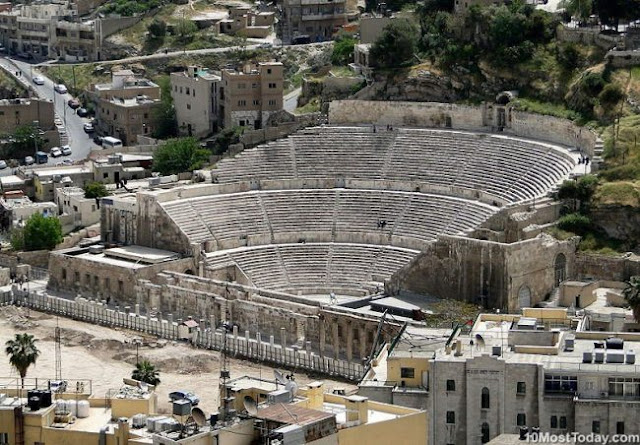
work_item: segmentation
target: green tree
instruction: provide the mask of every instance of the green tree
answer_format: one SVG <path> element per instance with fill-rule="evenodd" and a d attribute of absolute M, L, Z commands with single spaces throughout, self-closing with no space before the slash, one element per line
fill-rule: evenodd
<path fill-rule="evenodd" d="M 155 39 L 161 40 L 165 37 L 167 28 L 165 22 L 156 18 L 148 25 L 147 29 L 149 33 L 150 38 Z"/>
<path fill-rule="evenodd" d="M 640 322 L 640 276 L 633 276 L 626 282 L 626 286 L 622 293 L 624 298 L 631 308 L 636 322 Z"/>
<path fill-rule="evenodd" d="M 572 232 L 579 235 L 584 235 L 588 233 L 592 228 L 591 221 L 588 216 L 577 213 L 571 213 L 563 216 L 559 219 L 557 224 L 560 229 L 567 231 Z"/>
<path fill-rule="evenodd" d="M 176 137 L 178 134 L 178 124 L 177 122 L 175 108 L 173 104 L 173 99 L 171 95 L 171 88 L 169 76 L 163 76 L 156 80 L 161 89 L 161 103 L 155 107 L 152 114 L 152 118 L 154 122 L 154 128 L 153 137 L 160 139 L 166 139 L 172 137 Z"/>
<path fill-rule="evenodd" d="M 334 43 L 331 61 L 333 65 L 348 65 L 352 60 L 354 45 L 358 42 L 354 38 L 347 36 L 340 38 Z"/>
<path fill-rule="evenodd" d="M 11 230 L 10 235 L 10 242 L 11 246 L 14 251 L 20 251 L 24 250 L 24 228 L 20 227 L 16 227 Z"/>
<path fill-rule="evenodd" d="M 110 195 L 105 185 L 99 182 L 91 182 L 84 187 L 85 197 L 89 199 L 101 198 Z"/>
<path fill-rule="evenodd" d="M 577 18 L 581 22 L 586 22 L 592 14 L 593 8 L 593 0 L 562 0 L 560 7 L 565 9 L 572 16 Z"/>
<path fill-rule="evenodd" d="M 35 148 L 41 149 L 44 144 L 44 140 L 39 133 L 39 131 L 31 125 L 23 125 L 16 128 L 13 134 L 13 141 L 11 145 L 11 157 L 21 157 L 26 153 L 31 154 L 35 152 Z"/>
<path fill-rule="evenodd" d="M 12 367 L 16 369 L 20 375 L 22 388 L 24 388 L 24 381 L 29 367 L 35 364 L 40 352 L 35 344 L 37 340 L 30 334 L 25 333 L 23 334 L 15 334 L 15 338 L 6 342 L 5 345 L 5 352 L 9 357 L 9 361 Z"/>
<path fill-rule="evenodd" d="M 614 83 L 611 83 L 604 86 L 604 87 L 598 96 L 598 99 L 601 106 L 605 113 L 609 114 L 615 110 L 616 106 L 620 101 L 624 99 L 625 95 L 622 89 L 619 85 Z"/>
<path fill-rule="evenodd" d="M 419 35 L 417 27 L 410 21 L 406 19 L 396 19 L 389 22 L 384 29 L 382 34 L 379 38 L 373 45 L 370 52 L 373 62 L 376 66 L 388 68 L 403 66 L 412 60 L 416 51 L 416 45 Z"/>
<path fill-rule="evenodd" d="M 46 217 L 39 213 L 35 213 L 27 221 L 23 230 L 24 238 L 24 247 L 26 251 L 41 250 L 51 250 L 63 240 L 61 223 L 57 217 Z"/>
<path fill-rule="evenodd" d="M 136 364 L 136 368 L 132 371 L 132 379 L 133 379 L 150 384 L 156 386 L 161 383 L 159 376 L 159 372 L 152 363 L 147 360 L 143 360 Z"/>
<path fill-rule="evenodd" d="M 168 140 L 167 142 L 156 149 L 153 156 L 154 161 L 153 164 L 154 170 L 164 175 L 176 174 L 189 171 L 200 168 L 205 161 L 207 161 L 210 154 L 208 150 L 201 148 L 198 142 L 195 138 L 190 137 L 188 138 L 181 138 Z"/>
<path fill-rule="evenodd" d="M 192 41 L 194 36 L 198 29 L 196 25 L 191 20 L 185 19 L 180 19 L 177 24 L 175 28 L 175 32 L 179 41 L 183 43 L 187 43 Z"/>

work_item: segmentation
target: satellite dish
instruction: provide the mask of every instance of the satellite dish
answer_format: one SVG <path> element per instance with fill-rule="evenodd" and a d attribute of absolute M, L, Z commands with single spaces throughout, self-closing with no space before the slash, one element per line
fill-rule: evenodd
<path fill-rule="evenodd" d="M 285 386 L 285 389 L 289 391 L 291 395 L 292 399 L 296 396 L 298 389 L 298 384 L 293 380 L 288 380 Z"/>
<path fill-rule="evenodd" d="M 249 396 L 245 396 L 243 402 L 244 407 L 248 414 L 252 416 L 257 416 L 258 411 L 258 407 L 256 402 L 253 398 Z"/>
<path fill-rule="evenodd" d="M 279 370 L 274 369 L 274 376 L 277 382 L 283 385 L 285 385 L 289 382 L 288 381 L 281 372 L 277 371 Z"/>
<path fill-rule="evenodd" d="M 204 427 L 207 423 L 207 418 L 203 410 L 199 408 L 195 407 L 191 409 L 191 416 L 195 422 L 199 427 Z"/>

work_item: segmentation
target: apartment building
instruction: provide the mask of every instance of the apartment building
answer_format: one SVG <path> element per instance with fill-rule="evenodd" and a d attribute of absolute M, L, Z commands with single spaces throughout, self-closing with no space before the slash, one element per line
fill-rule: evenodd
<path fill-rule="evenodd" d="M 36 59 L 44 59 L 52 56 L 52 48 L 55 44 L 56 24 L 59 18 L 76 16 L 77 12 L 66 2 L 58 3 L 18 5 L 9 11 L 0 12 L 0 40 L 10 53 L 28 55 Z"/>
<path fill-rule="evenodd" d="M 303 36 L 307 36 L 313 42 L 329 40 L 341 27 L 347 23 L 346 6 L 346 0 L 284 0 L 282 7 L 279 25 L 279 37 L 286 43 L 291 43 L 296 37 Z"/>
<path fill-rule="evenodd" d="M 190 65 L 185 72 L 172 73 L 170 77 L 171 87 L 171 93 L 173 100 L 180 133 L 186 136 L 204 137 L 218 130 L 219 122 L 219 104 L 218 99 L 219 93 L 218 89 L 222 78 L 205 68 Z"/>
<path fill-rule="evenodd" d="M 40 129 L 46 131 L 54 129 L 54 109 L 53 102 L 45 99 L 31 98 L 20 98 L 16 99 L 6 99 L 0 100 L 0 133 L 13 133 L 17 127 L 27 125 L 31 126 L 37 121 Z"/>
<path fill-rule="evenodd" d="M 610 305 L 607 310 L 597 312 L 625 313 L 626 323 L 623 331 L 613 332 L 609 330 L 613 325 L 597 325 L 597 331 L 587 330 L 592 313 L 576 316 L 565 308 L 525 309 L 522 315 L 484 314 L 478 317 L 470 331 L 463 335 L 458 327 L 447 336 L 445 331 L 426 342 L 428 349 L 416 348 L 411 340 L 407 349 L 396 345 L 383 351 L 360 386 L 360 392 L 373 399 L 411 406 L 426 407 L 430 421 L 430 443 L 447 444 L 484 444 L 501 435 L 519 434 L 521 428 L 535 428 L 554 434 L 577 432 L 583 434 L 640 434 L 640 426 L 635 420 L 640 413 L 640 381 L 634 352 L 640 345 L 640 334 L 633 332 L 638 326 L 628 310 Z M 615 290 L 611 294 L 612 303 L 618 297 Z"/>
<path fill-rule="evenodd" d="M 223 34 L 240 35 L 250 38 L 265 38 L 272 33 L 275 22 L 275 12 L 262 12 L 256 11 L 251 8 L 242 6 L 238 6 L 229 8 L 229 17 L 218 22 L 219 32 Z"/>
<path fill-rule="evenodd" d="M 87 61 L 100 60 L 101 55 L 100 52 L 101 47 L 100 42 L 99 33 L 96 27 L 96 21 L 92 20 L 84 22 L 75 22 L 62 20 L 55 23 L 55 42 L 52 48 L 56 57 L 66 61 Z"/>
<path fill-rule="evenodd" d="M 135 144 L 139 135 L 149 135 L 153 133 L 154 127 L 153 112 L 160 104 L 160 86 L 147 79 L 136 77 L 131 70 L 122 70 L 112 73 L 112 83 L 92 85 L 90 93 L 95 103 L 96 117 L 96 129 L 99 134 L 111 136 L 118 138 L 126 145 Z"/>
<path fill-rule="evenodd" d="M 279 62 L 265 62 L 254 65 L 245 65 L 241 71 L 228 69 L 222 70 L 221 85 L 219 89 L 220 110 L 219 115 L 222 119 L 222 127 L 242 126 L 254 129 L 259 129 L 266 125 L 269 117 L 283 108 L 283 92 L 284 88 L 283 65 Z"/>

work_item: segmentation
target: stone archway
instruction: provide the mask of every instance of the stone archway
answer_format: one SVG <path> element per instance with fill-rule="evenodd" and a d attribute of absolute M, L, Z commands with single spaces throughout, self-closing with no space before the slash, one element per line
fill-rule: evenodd
<path fill-rule="evenodd" d="M 556 287 L 560 285 L 560 283 L 566 280 L 567 273 L 566 272 L 566 256 L 561 253 L 556 256 L 554 263 L 554 283 Z"/>
<path fill-rule="evenodd" d="M 518 306 L 520 309 L 528 307 L 531 307 L 531 289 L 526 285 L 522 285 L 519 290 L 518 293 Z"/>

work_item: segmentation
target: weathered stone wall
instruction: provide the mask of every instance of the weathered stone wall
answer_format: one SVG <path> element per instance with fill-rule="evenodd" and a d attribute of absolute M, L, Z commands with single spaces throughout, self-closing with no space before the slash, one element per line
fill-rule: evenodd
<path fill-rule="evenodd" d="M 630 256 L 611 256 L 586 253 L 583 252 L 576 255 L 575 270 L 576 274 L 576 278 L 588 280 L 590 279 L 599 280 L 622 281 L 627 281 L 631 276 L 640 275 L 640 257 L 632 255 Z"/>
<path fill-rule="evenodd" d="M 613 48 L 622 41 L 614 36 L 609 36 L 601 33 L 600 27 L 584 28 L 570 28 L 564 25 L 559 25 L 556 30 L 556 35 L 559 40 L 563 42 L 580 43 L 587 45 L 595 45 L 603 49 L 608 50 Z"/>
<path fill-rule="evenodd" d="M 563 273 L 563 280 L 573 275 L 574 267 L 573 262 L 576 240 L 558 241 L 545 234 L 534 239 L 510 244 L 450 236 L 442 236 L 415 260 L 395 274 L 387 284 L 386 291 L 395 294 L 409 292 L 465 301 L 483 305 L 488 308 L 497 308 L 514 312 L 519 310 L 518 298 L 523 287 L 529 288 L 530 300 L 531 305 L 544 300 L 557 285 L 556 280 L 555 262 L 559 254 L 563 254 L 566 260 L 566 266 Z"/>
<path fill-rule="evenodd" d="M 48 287 L 55 290 L 90 296 L 105 299 L 109 298 L 122 303 L 135 304 L 137 295 L 136 290 L 136 283 L 138 279 L 153 280 L 160 271 L 169 270 L 182 272 L 195 269 L 193 258 L 185 258 L 138 268 L 124 267 L 104 262 L 95 262 L 69 254 L 70 252 L 77 253 L 88 252 L 88 248 L 57 251 L 50 254 L 49 267 L 49 278 Z"/>
<path fill-rule="evenodd" d="M 327 309 L 322 308 L 313 301 L 282 293 L 178 273 L 163 273 L 157 277 L 155 284 L 148 280 L 139 280 L 137 288 L 137 304 L 183 319 L 190 315 L 195 319 L 213 319 L 217 323 L 228 321 L 237 326 L 240 332 L 247 332 L 251 335 L 259 334 L 265 338 L 272 336 L 284 343 L 302 346 L 310 342 L 310 348 L 323 356 L 341 357 L 350 360 L 359 360 L 370 354 L 378 327 L 379 319 L 375 317 L 364 316 L 346 308 L 334 307 Z M 384 340 L 390 340 L 401 327 L 394 323 L 388 323 Z"/>
<path fill-rule="evenodd" d="M 546 141 L 571 147 L 579 146 L 588 154 L 593 156 L 597 135 L 589 129 L 580 127 L 566 119 L 534 114 L 515 110 L 508 106 L 502 107 L 494 105 L 472 106 L 432 102 L 370 101 L 341 100 L 331 102 L 329 109 L 329 121 L 333 124 L 343 124 L 368 123 L 382 125 L 388 124 L 410 126 L 441 127 L 477 131 L 494 131 L 498 126 L 497 114 L 501 108 L 505 110 L 505 119 L 503 131 L 518 136 Z"/>
<path fill-rule="evenodd" d="M 609 237 L 624 240 L 636 240 L 640 239 L 640 212 L 637 207 L 614 205 L 596 205 L 591 208 L 590 217 L 594 225 L 604 230 Z"/>

